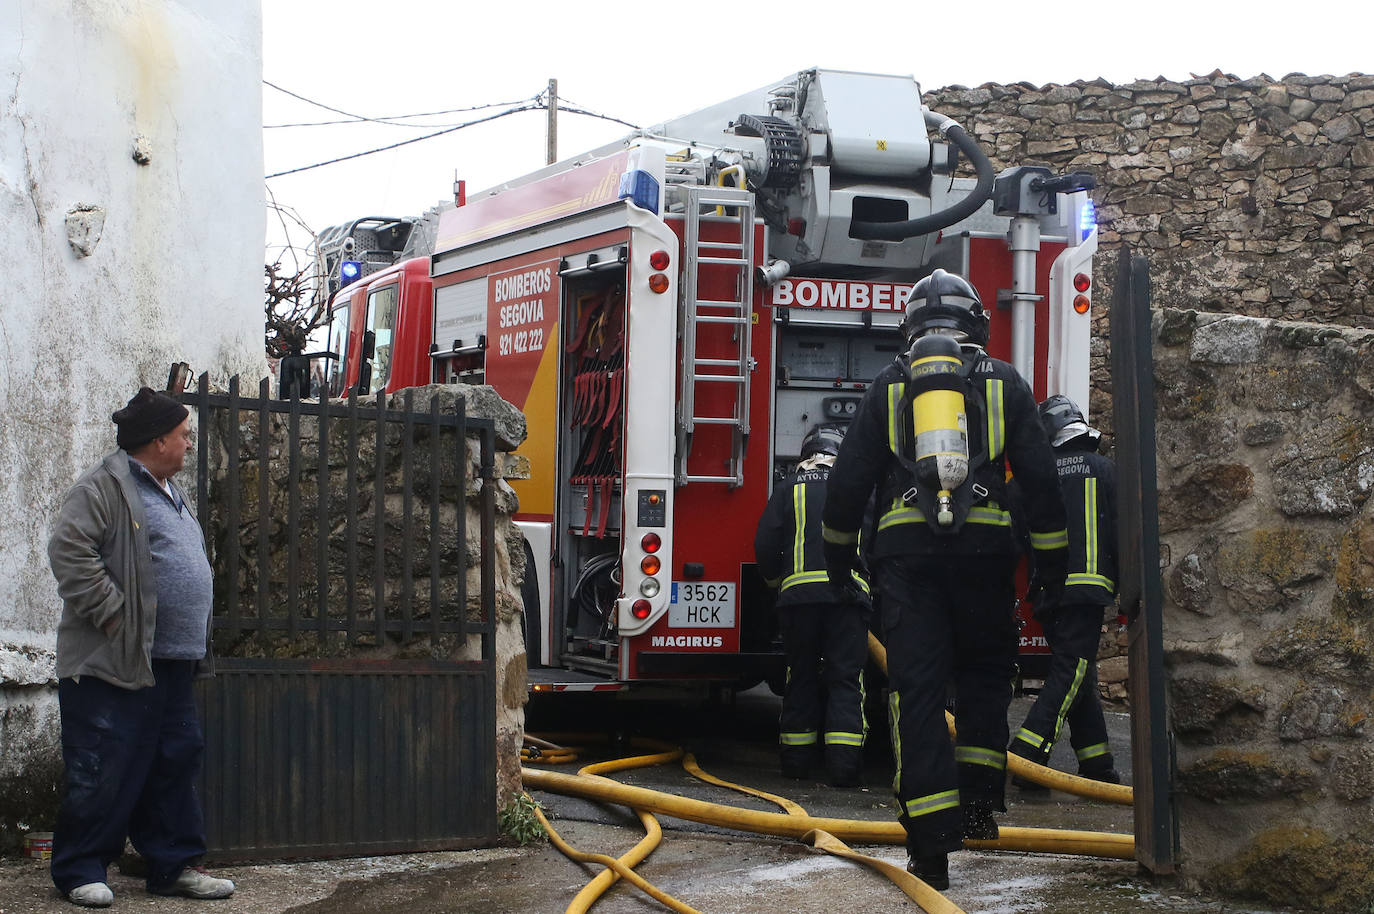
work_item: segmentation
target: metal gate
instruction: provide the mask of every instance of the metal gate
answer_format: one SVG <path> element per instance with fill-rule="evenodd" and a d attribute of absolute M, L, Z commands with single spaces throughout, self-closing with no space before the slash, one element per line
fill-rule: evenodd
<path fill-rule="evenodd" d="M 1163 663 L 1162 614 L 1156 461 L 1155 417 L 1149 272 L 1147 260 L 1122 246 L 1111 312 L 1112 381 L 1118 479 L 1119 607 L 1129 620 L 1129 684 L 1132 701 L 1132 751 L 1136 856 L 1139 863 L 1156 875 L 1174 873 L 1177 841 L 1172 792 L 1172 736 L 1168 728 Z"/>
<path fill-rule="evenodd" d="M 254 398 L 241 398 L 236 377 L 225 394 L 211 394 L 203 374 L 196 392 L 182 396 L 198 413 L 197 506 L 215 567 L 215 677 L 200 684 L 198 695 L 207 742 L 203 797 L 210 850 L 216 861 L 336 856 L 462 848 L 493 843 L 496 837 L 494 633 L 495 573 L 493 542 L 495 523 L 494 428 L 491 420 L 466 418 L 464 400 L 444 414 L 435 395 L 427 413 L 413 409 L 413 391 L 406 391 L 400 409 L 388 408 L 387 399 L 313 402 L 271 400 L 266 378 Z M 480 592 L 469 601 L 467 497 L 471 481 L 478 491 Z M 468 436 L 478 439 L 479 480 L 468 480 Z"/>

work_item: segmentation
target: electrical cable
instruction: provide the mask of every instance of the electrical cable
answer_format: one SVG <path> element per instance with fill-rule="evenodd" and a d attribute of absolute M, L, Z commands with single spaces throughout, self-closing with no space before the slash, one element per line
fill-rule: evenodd
<path fill-rule="evenodd" d="M 321 167 L 389 150 L 441 136 L 461 129 L 501 118 L 518 112 L 537 109 L 537 105 L 531 103 L 431 133 L 385 146 L 348 155 L 267 175 L 267 179 L 275 178 Z"/>
<path fill-rule="evenodd" d="M 456 126 L 449 124 L 418 124 L 394 123 L 397 121 L 505 107 L 538 100 L 538 95 L 516 100 L 440 110 L 436 111 L 378 117 L 369 117 L 358 115 L 350 115 L 348 119 L 264 125 L 264 129 L 273 129 L 338 125 L 354 125 L 364 123 L 371 123 L 416 129 L 431 129 L 437 127 Z M 308 102 L 300 96 L 294 96 Z M 330 110 L 328 106 L 320 105 Z"/>

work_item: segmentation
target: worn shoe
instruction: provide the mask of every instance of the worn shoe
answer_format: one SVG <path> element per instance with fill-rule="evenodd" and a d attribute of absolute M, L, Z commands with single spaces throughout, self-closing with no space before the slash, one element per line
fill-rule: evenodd
<path fill-rule="evenodd" d="M 944 891 L 949 888 L 948 865 L 948 859 L 946 853 L 937 855 L 914 857 L 909 855 L 906 867 L 907 871 L 938 891 Z"/>
<path fill-rule="evenodd" d="M 978 804 L 970 804 L 962 806 L 962 823 L 961 836 L 967 840 L 997 840 L 999 836 L 998 825 L 989 806 Z"/>
<path fill-rule="evenodd" d="M 231 880 L 209 876 L 202 867 L 188 867 L 183 870 L 176 880 L 167 886 L 148 889 L 154 894 L 168 896 L 178 896 L 197 899 L 222 899 L 232 896 L 236 888 Z"/>
<path fill-rule="evenodd" d="M 67 899 L 74 904 L 85 907 L 108 907 L 113 903 L 114 895 L 108 885 L 102 882 L 95 882 L 78 886 L 67 893 Z"/>

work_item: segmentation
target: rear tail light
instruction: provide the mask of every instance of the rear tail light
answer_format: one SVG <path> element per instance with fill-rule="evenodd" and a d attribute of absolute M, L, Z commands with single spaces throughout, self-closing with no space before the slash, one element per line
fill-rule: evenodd
<path fill-rule="evenodd" d="M 648 284 L 651 291 L 661 294 L 667 290 L 669 286 L 669 278 L 664 273 L 654 273 L 649 277 Z"/>
<path fill-rule="evenodd" d="M 641 620 L 645 619 L 650 615 L 651 609 L 651 603 L 646 599 L 639 599 L 634 601 L 631 607 L 631 612 L 634 617 Z"/>
<path fill-rule="evenodd" d="M 642 536 L 641 547 L 644 552 L 652 554 L 657 552 L 661 546 L 661 539 L 656 533 L 650 532 Z"/>
<path fill-rule="evenodd" d="M 1089 289 L 1091 285 L 1091 279 L 1086 273 L 1079 273 L 1074 276 L 1073 285 L 1076 291 L 1080 293 L 1086 293 Z"/>
<path fill-rule="evenodd" d="M 1090 308 L 1090 300 L 1087 295 L 1078 294 L 1073 300 L 1073 309 L 1079 314 L 1086 314 Z"/>
<path fill-rule="evenodd" d="M 657 574 L 661 567 L 661 560 L 655 555 L 647 555 L 641 561 L 641 569 L 644 574 L 649 575 L 653 575 Z"/>
<path fill-rule="evenodd" d="M 649 262 L 651 268 L 656 271 L 662 271 L 666 270 L 670 262 L 670 256 L 666 250 L 659 250 L 654 252 L 650 255 Z"/>

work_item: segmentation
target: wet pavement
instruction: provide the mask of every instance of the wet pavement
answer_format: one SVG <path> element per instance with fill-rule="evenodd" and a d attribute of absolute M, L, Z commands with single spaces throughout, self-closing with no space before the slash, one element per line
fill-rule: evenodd
<path fill-rule="evenodd" d="M 561 912 L 600 868 L 573 863 L 545 843 L 530 846 L 346 860 L 217 868 L 214 873 L 235 879 L 240 891 L 228 901 L 206 902 L 151 897 L 136 880 L 110 869 L 116 910 L 159 912 L 206 910 L 221 914 L 409 914 Z M 785 839 L 746 834 L 663 816 L 664 841 L 636 871 L 665 891 L 708 914 L 802 914 L 921 910 L 877 872 Z M 740 696 L 733 706 L 688 709 L 659 703 L 565 702 L 531 708 L 532 730 L 554 723 L 611 735 L 669 738 L 694 753 L 703 769 L 714 776 L 789 797 L 813 815 L 885 821 L 895 818 L 889 786 L 892 768 L 884 747 L 867 753 L 864 788 L 838 790 L 817 782 L 784 780 L 776 773 L 776 698 L 761 688 Z M 1197 897 L 1139 874 L 1135 862 L 1066 856 L 967 851 L 952 855 L 950 900 L 971 914 L 1118 914 L 1144 911 L 1186 914 L 1277 914 L 1284 909 Z M 578 850 L 616 855 L 625 852 L 643 836 L 638 820 L 627 809 L 538 792 L 560 834 Z M 1058 793 L 1027 794 L 1010 787 L 1003 824 L 1130 833 L 1131 810 Z M 0 860 L 0 914 L 53 914 L 77 910 L 54 892 L 40 861 Z M 699 781 L 676 764 L 614 774 L 622 782 L 762 811 L 778 812 L 774 804 Z M 667 909 L 621 882 L 592 907 L 595 914 L 639 914 Z M 1119 766 L 1129 781 L 1128 720 L 1124 714 L 1108 715 Z M 890 845 L 854 848 L 900 865 L 904 849 Z M 1074 770 L 1070 750 L 1051 761 L 1062 770 Z M 1019 698 L 1011 711 L 1017 726 L 1030 702 Z M 569 773 L 596 757 L 556 769 Z M 611 757 L 638 753 L 625 745 Z"/>

